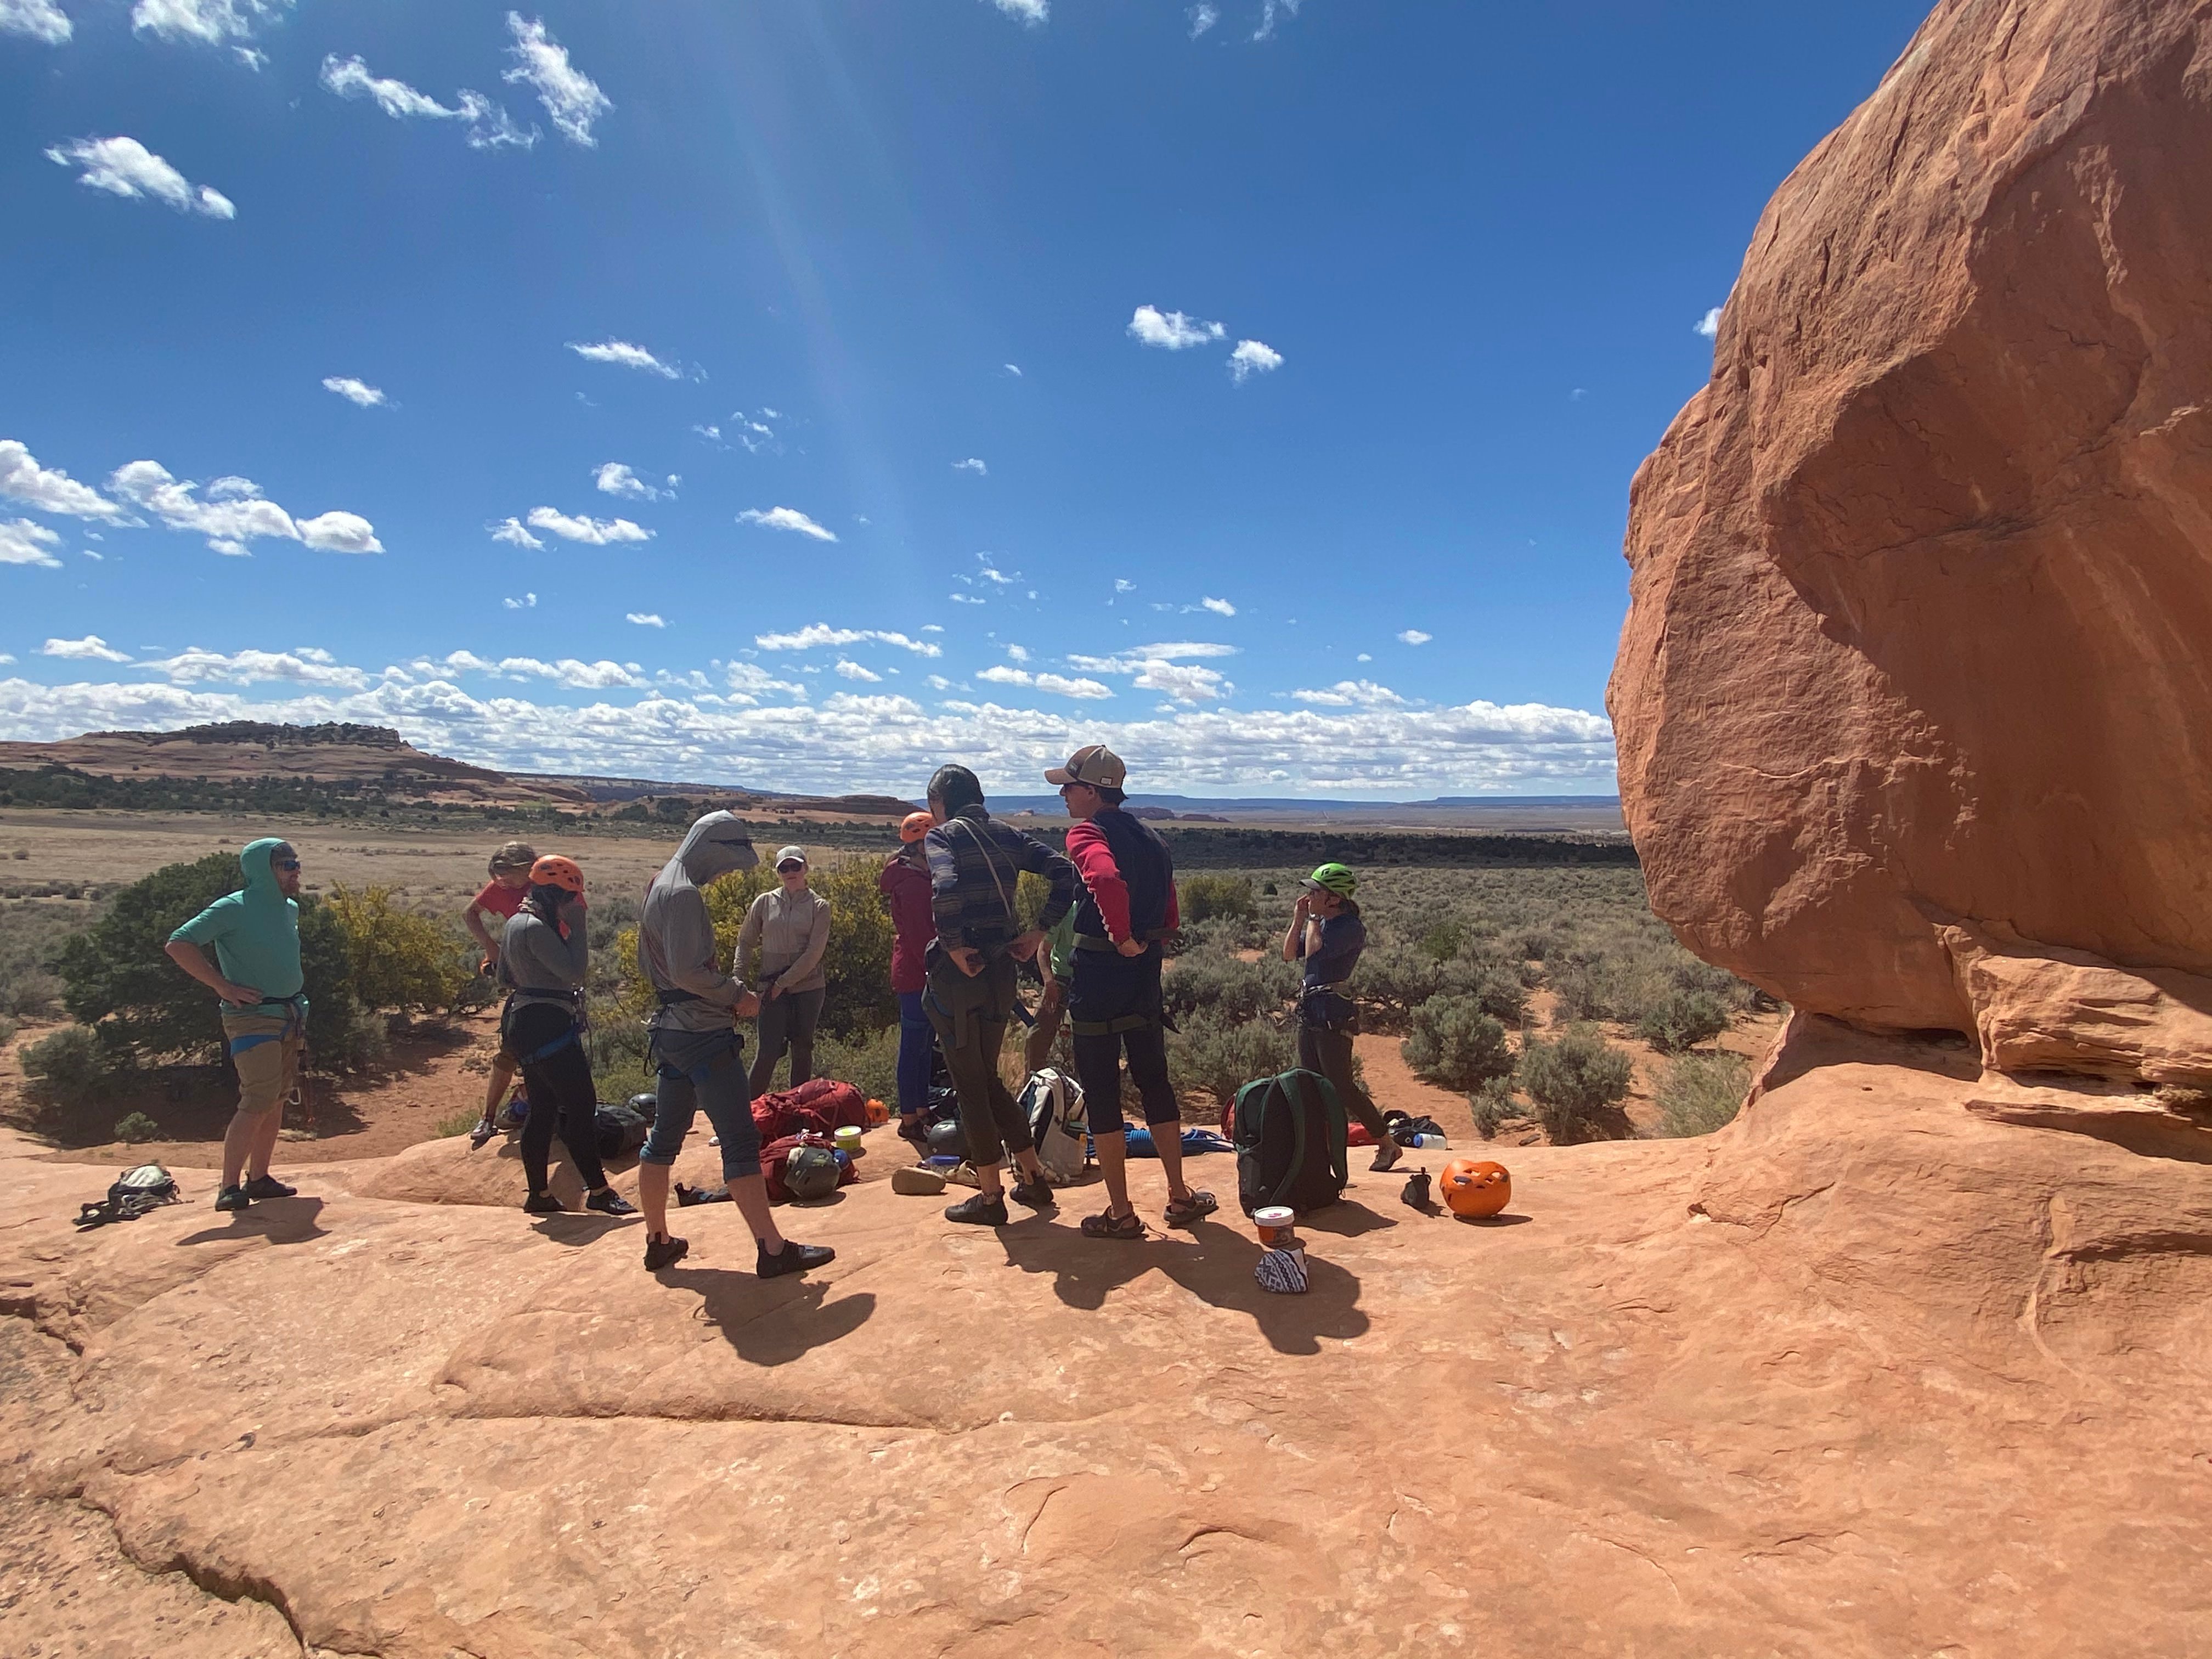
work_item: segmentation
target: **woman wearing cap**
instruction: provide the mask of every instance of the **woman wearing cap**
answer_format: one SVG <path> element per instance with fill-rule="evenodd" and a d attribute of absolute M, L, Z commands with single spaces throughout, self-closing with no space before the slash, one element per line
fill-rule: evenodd
<path fill-rule="evenodd" d="M 529 1191 L 524 1208 L 532 1214 L 559 1213 L 564 1207 L 548 1188 L 548 1156 L 556 1127 L 577 1174 L 588 1190 L 587 1208 L 610 1215 L 631 1215 L 635 1210 L 608 1185 L 597 1149 L 597 1091 L 582 1042 L 588 944 L 583 873 L 574 860 L 555 855 L 538 858 L 530 868 L 528 892 L 504 929 L 497 970 L 499 981 L 512 988 L 501 1019 L 502 1046 L 520 1064 L 533 1108 L 523 1123 L 521 1151 Z"/>
<path fill-rule="evenodd" d="M 1281 947 L 1285 961 L 1304 963 L 1304 978 L 1298 1005 L 1297 1061 L 1302 1068 L 1319 1072 L 1329 1080 L 1344 1108 L 1367 1129 L 1377 1147 L 1371 1170 L 1388 1170 L 1398 1162 L 1401 1150 L 1389 1135 L 1372 1101 L 1353 1077 L 1352 1062 L 1358 1020 L 1357 1006 L 1343 991 L 1366 944 L 1366 930 L 1353 897 L 1358 878 L 1347 866 L 1334 862 L 1322 865 L 1299 884 L 1302 890 Z"/>
<path fill-rule="evenodd" d="M 791 1058 L 789 1085 L 794 1088 L 811 1079 L 814 1036 L 826 994 L 823 961 L 830 935 L 830 904 L 807 886 L 808 864 L 802 848 L 793 845 L 779 849 L 775 866 L 781 884 L 755 899 L 740 928 L 736 948 L 737 978 L 757 986 L 761 1001 L 757 1030 L 757 1054 L 750 1075 L 750 1090 L 756 1099 L 768 1091 L 778 1063 L 788 1049 Z M 746 971 L 756 951 L 759 953 L 757 975 Z"/>
<path fill-rule="evenodd" d="M 495 975 L 501 952 L 501 939 L 487 928 L 483 917 L 494 918 L 500 929 L 518 913 L 530 885 L 529 872 L 538 856 L 529 844 L 515 840 L 501 846 L 489 859 L 488 881 L 464 908 L 464 925 L 485 954 L 478 971 Z M 497 1133 L 496 1115 L 518 1071 L 515 1057 L 502 1046 L 491 1062 L 480 1121 L 471 1135 L 471 1150 L 480 1148 Z"/>
<path fill-rule="evenodd" d="M 922 842 L 935 821 L 927 811 L 908 814 L 899 827 L 901 848 L 889 857 L 878 878 L 878 888 L 887 902 L 896 931 L 890 976 L 900 1007 L 900 1043 L 896 1065 L 900 1134 L 918 1143 L 923 1139 L 922 1121 L 927 1109 L 934 1036 L 922 1002 L 927 980 L 927 951 L 936 936 L 932 883 Z"/>

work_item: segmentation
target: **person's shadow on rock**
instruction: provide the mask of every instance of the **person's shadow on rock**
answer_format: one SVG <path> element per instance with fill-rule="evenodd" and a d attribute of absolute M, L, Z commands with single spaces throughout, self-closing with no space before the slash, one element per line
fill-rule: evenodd
<path fill-rule="evenodd" d="M 606 1217 L 597 1212 L 586 1212 L 549 1215 L 537 1219 L 532 1229 L 549 1241 L 572 1247 L 581 1247 L 593 1243 L 609 1233 L 635 1224 L 642 1224 L 641 1217 Z"/>
<path fill-rule="evenodd" d="M 1302 1230 L 1346 1237 L 1355 1237 L 1367 1233 L 1399 1225 L 1398 1219 L 1379 1213 L 1355 1199 L 1342 1199 L 1336 1203 L 1299 1217 L 1297 1225 Z"/>
<path fill-rule="evenodd" d="M 330 1236 L 327 1230 L 320 1226 L 318 1219 L 325 1200 L 313 1195 L 259 1200 L 246 1210 L 228 1212 L 224 1218 L 227 1224 L 210 1226 L 177 1239 L 179 1247 L 224 1241 L 234 1242 L 259 1236 L 272 1244 L 293 1244 Z"/>
<path fill-rule="evenodd" d="M 800 1280 L 762 1280 L 753 1273 L 719 1268 L 670 1268 L 656 1275 L 662 1284 L 697 1292 L 702 1302 L 695 1316 L 714 1327 L 738 1355 L 750 1364 L 770 1367 L 792 1362 L 808 1352 L 852 1334 L 872 1316 L 877 1305 L 874 1293 L 863 1291 L 828 1302 L 832 1285 Z"/>

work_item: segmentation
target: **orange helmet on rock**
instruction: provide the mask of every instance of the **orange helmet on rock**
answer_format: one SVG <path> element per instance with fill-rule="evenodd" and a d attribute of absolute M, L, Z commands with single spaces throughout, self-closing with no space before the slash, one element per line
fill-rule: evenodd
<path fill-rule="evenodd" d="M 899 837 L 902 843 L 913 843 L 921 841 L 934 824 L 935 821 L 930 812 L 919 811 L 907 815 L 899 826 Z"/>
<path fill-rule="evenodd" d="M 580 896 L 585 890 L 584 876 L 580 866 L 567 857 L 557 855 L 545 855 L 537 859 L 530 867 L 529 878 L 532 884 L 556 887 Z"/>
<path fill-rule="evenodd" d="M 1510 1176 L 1504 1166 L 1494 1162 L 1462 1158 L 1448 1164 L 1440 1178 L 1439 1188 L 1443 1202 L 1454 1214 L 1463 1218 L 1484 1218 L 1502 1212 L 1511 1198 Z"/>

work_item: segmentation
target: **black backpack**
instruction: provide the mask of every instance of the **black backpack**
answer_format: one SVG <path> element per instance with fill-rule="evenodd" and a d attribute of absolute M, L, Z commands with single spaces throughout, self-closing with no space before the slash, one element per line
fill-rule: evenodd
<path fill-rule="evenodd" d="M 633 1154 L 642 1147 L 652 1129 L 652 1117 L 632 1104 L 615 1105 L 600 1104 L 596 1110 L 597 1150 L 601 1159 L 617 1158 Z"/>
<path fill-rule="evenodd" d="M 1343 1108 L 1329 1080 L 1316 1072 L 1297 1069 L 1248 1084 L 1237 1092 L 1232 1111 L 1231 1134 L 1237 1158 L 1240 1204 L 1247 1215 L 1265 1206 L 1286 1206 L 1302 1215 L 1337 1202 L 1348 1179 L 1346 1120 Z"/>
<path fill-rule="evenodd" d="M 154 1208 L 181 1201 L 181 1192 L 173 1176 L 159 1164 L 147 1164 L 125 1171 L 110 1186 L 106 1200 L 82 1205 L 75 1225 L 84 1230 L 111 1223 L 136 1219 Z"/>

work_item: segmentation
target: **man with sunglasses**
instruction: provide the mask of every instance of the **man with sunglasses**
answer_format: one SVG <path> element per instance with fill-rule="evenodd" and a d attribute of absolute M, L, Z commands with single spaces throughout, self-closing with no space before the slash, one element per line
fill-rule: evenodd
<path fill-rule="evenodd" d="M 215 1201 L 218 1211 L 243 1211 L 254 1200 L 294 1197 L 297 1189 L 276 1180 L 268 1169 L 281 1124 L 283 1105 L 296 1088 L 304 1047 L 307 1012 L 298 923 L 301 862 L 289 842 L 266 837 L 249 843 L 239 855 L 245 888 L 219 899 L 174 931 L 165 949 L 173 961 L 221 998 L 221 1020 L 229 1057 L 239 1078 L 240 1102 L 224 1139 L 222 1181 Z"/>

